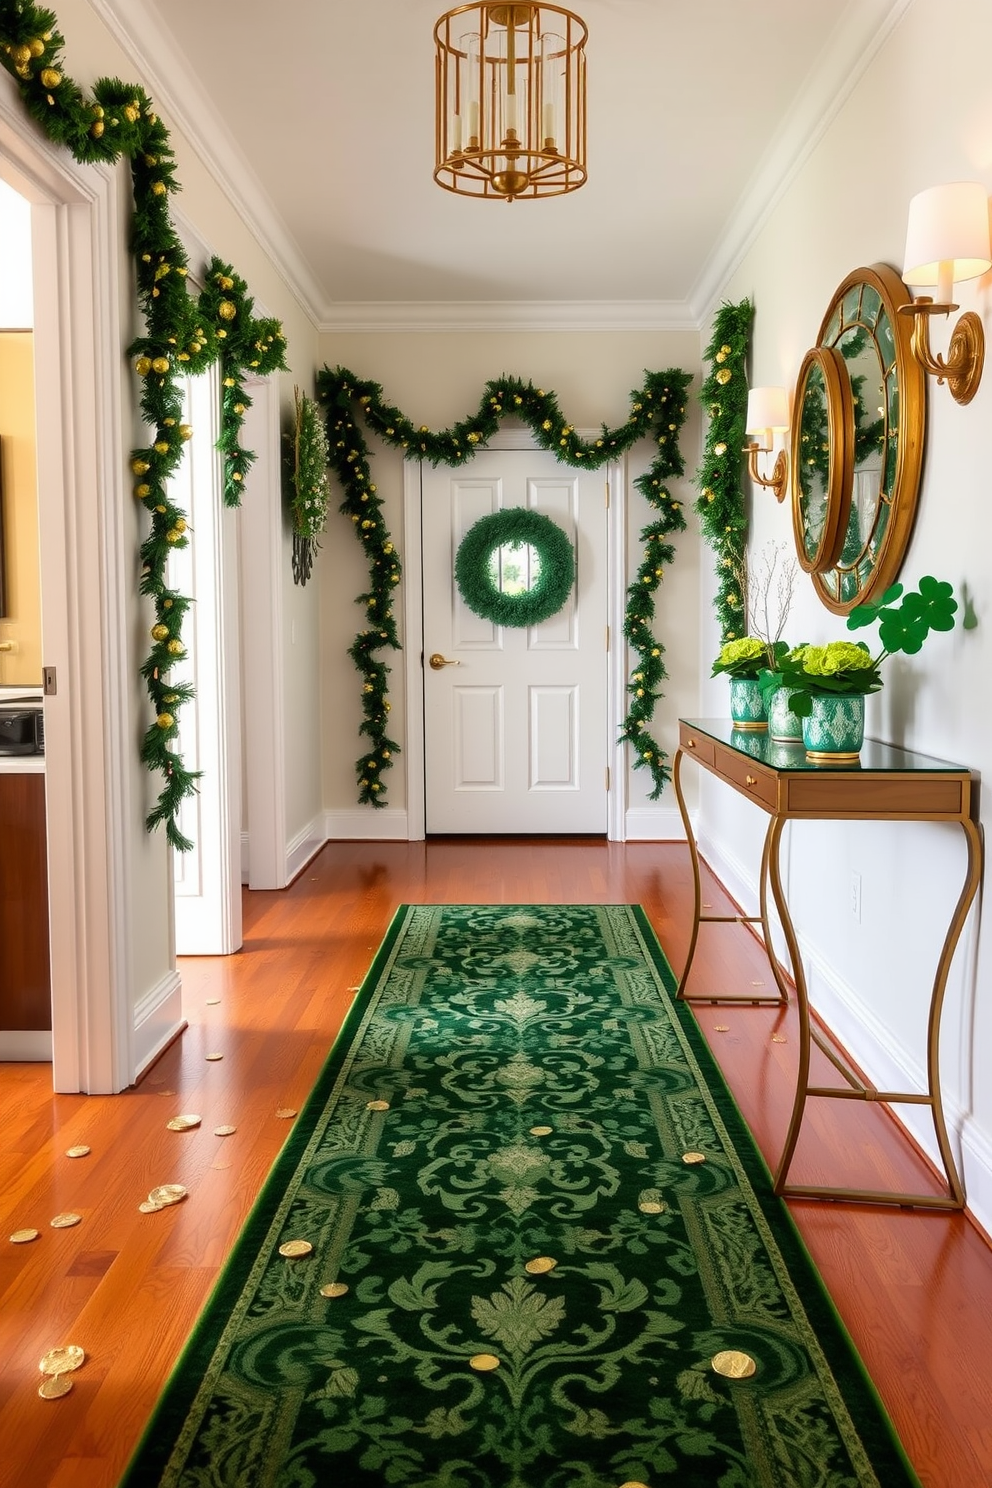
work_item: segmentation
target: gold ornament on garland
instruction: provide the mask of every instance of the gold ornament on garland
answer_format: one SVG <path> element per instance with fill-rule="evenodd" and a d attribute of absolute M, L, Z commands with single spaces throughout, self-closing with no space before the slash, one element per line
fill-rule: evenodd
<path fill-rule="evenodd" d="M 169 197 L 179 189 L 168 133 L 143 89 L 114 79 L 99 79 L 89 100 L 60 65 L 64 40 L 53 13 L 25 0 L 0 0 L 0 64 L 14 76 L 26 109 L 52 142 L 66 148 L 81 163 L 129 161 L 134 201 L 131 240 L 144 332 L 127 351 L 140 380 L 140 408 L 154 435 L 149 447 L 131 451 L 131 473 L 142 478 L 133 489 L 150 514 L 150 531 L 141 548 L 141 592 L 152 598 L 158 622 L 151 633 L 155 644 L 141 668 L 155 718 L 140 747 L 144 764 L 164 776 L 164 788 L 145 821 L 149 830 L 163 823 L 169 843 L 183 852 L 193 846 L 177 827 L 181 802 L 195 791 L 196 774 L 187 770 L 171 742 L 178 732 L 174 709 L 194 695 L 191 686 L 167 683 L 168 669 L 186 652 L 179 637 L 189 600 L 165 587 L 168 553 L 187 542 L 185 518 L 168 494 L 190 429 L 181 423 L 183 379 L 221 361 L 224 389 L 219 446 L 223 458 L 225 503 L 237 506 L 240 486 L 254 456 L 239 444 L 244 414 L 251 402 L 242 383 L 247 371 L 264 375 L 285 366 L 285 337 L 277 320 L 255 318 L 245 283 L 230 266 L 214 259 L 207 268 L 205 288 L 195 300 L 188 291 L 186 253 L 169 217 Z M 166 690 L 175 706 L 168 712 L 161 707 Z"/>

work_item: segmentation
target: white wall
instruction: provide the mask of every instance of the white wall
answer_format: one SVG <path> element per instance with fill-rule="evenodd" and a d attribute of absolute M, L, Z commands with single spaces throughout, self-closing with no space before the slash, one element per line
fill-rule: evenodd
<path fill-rule="evenodd" d="M 749 294 L 755 305 L 752 382 L 793 385 L 803 353 L 812 344 L 836 284 L 853 268 L 882 260 L 901 270 L 908 202 L 916 191 L 948 180 L 978 179 L 992 192 L 992 8 L 983 0 L 914 0 L 812 156 L 806 161 L 720 297 L 735 301 Z M 788 890 L 809 972 L 812 998 L 870 1075 L 889 1088 L 917 1089 L 923 1068 L 925 1021 L 930 979 L 964 870 L 964 835 L 954 825 L 804 824 L 790 826 Z M 992 373 L 990 369 L 972 405 L 961 407 L 931 381 L 928 388 L 928 432 L 918 518 L 901 577 L 910 586 L 928 572 L 969 592 L 979 621 L 977 629 L 931 636 L 920 656 L 888 662 L 884 690 L 868 700 L 867 733 L 990 774 L 992 766 L 988 677 L 992 663 L 992 550 L 988 543 L 988 493 L 992 468 Z M 943 1091 L 963 1162 L 970 1206 L 988 1228 L 992 1220 L 992 966 L 973 913 L 953 966 L 943 1030 Z M 713 781 L 702 792 L 702 837 L 710 861 L 751 902 L 765 818 Z M 787 634 L 791 640 L 823 641 L 847 635 L 843 621 L 818 604 L 812 585 L 803 575 Z M 757 492 L 753 504 L 752 548 L 792 538 L 789 506 Z M 703 715 L 726 715 L 726 687 L 707 678 L 717 639 L 706 597 L 701 610 Z M 990 325 L 992 275 L 958 287 L 956 298 Z M 927 1110 L 899 1107 L 932 1155 L 936 1151 Z M 858 924 L 848 903 L 852 870 L 863 878 L 862 919 Z M 934 345 L 946 347 L 946 332 L 940 322 L 934 328 Z"/>
<path fill-rule="evenodd" d="M 644 372 L 680 368 L 694 375 L 682 437 L 686 476 L 672 483 L 673 493 L 685 503 L 688 531 L 674 539 L 678 555 L 657 593 L 655 632 L 665 646 L 669 676 L 657 714 L 657 737 L 671 757 L 677 744 L 677 716 L 695 710 L 698 696 L 697 627 L 700 541 L 691 507 L 695 494 L 691 484 L 699 457 L 699 337 L 695 331 L 615 331 L 498 332 L 327 333 L 321 338 L 320 362 L 346 366 L 358 376 L 380 382 L 385 399 L 415 421 L 437 431 L 465 417 L 478 406 L 486 382 L 502 375 L 518 376 L 556 394 L 563 413 L 579 429 L 620 424 L 629 415 L 629 394 L 643 385 Z M 320 560 L 324 803 L 329 813 L 362 810 L 375 831 L 375 809 L 356 807 L 354 761 L 360 752 L 358 729 L 361 715 L 357 674 L 345 650 L 364 619 L 353 598 L 366 587 L 361 551 L 348 521 L 335 513 L 339 497 L 332 497 L 332 511 Z M 402 462 L 398 453 L 379 444 L 373 454 L 374 478 L 385 503 L 386 518 L 396 539 L 402 539 Z M 403 700 L 403 656 L 383 654 L 391 670 L 392 736 L 401 742 L 407 718 Z M 628 521 L 631 571 L 641 559 L 638 532 L 651 518 L 651 507 L 631 485 Z M 406 793 L 402 758 L 387 778 L 390 811 L 405 810 Z M 650 783 L 642 771 L 631 772 L 630 807 L 646 808 Z M 653 451 L 645 440 L 629 456 L 630 480 L 646 470 Z M 667 821 L 660 835 L 670 835 L 674 795 L 668 788 L 657 805 Z"/>

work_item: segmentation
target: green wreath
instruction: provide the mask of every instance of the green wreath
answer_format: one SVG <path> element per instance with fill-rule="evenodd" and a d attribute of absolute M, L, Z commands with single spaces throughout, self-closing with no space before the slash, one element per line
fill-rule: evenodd
<path fill-rule="evenodd" d="M 565 604 L 574 582 L 575 564 L 572 544 L 562 529 L 548 517 L 522 507 L 510 507 L 480 518 L 464 536 L 456 554 L 455 579 L 461 597 L 474 613 L 499 625 L 521 627 L 538 624 L 556 614 Z M 526 545 L 534 548 L 538 559 L 538 578 L 530 589 L 517 593 L 505 592 L 494 585 L 490 567 L 492 555 L 501 547 L 516 549 Z"/>

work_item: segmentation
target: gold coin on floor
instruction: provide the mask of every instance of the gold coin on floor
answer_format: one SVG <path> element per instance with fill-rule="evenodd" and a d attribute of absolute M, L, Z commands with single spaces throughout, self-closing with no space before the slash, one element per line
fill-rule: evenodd
<path fill-rule="evenodd" d="M 366 1103 L 366 1109 L 373 1111 L 384 1111 L 390 1109 L 390 1102 L 383 1100 L 373 1100 Z"/>
<path fill-rule="evenodd" d="M 55 1216 L 50 1222 L 50 1227 L 58 1229 L 63 1228 L 70 1228 L 80 1223 L 82 1216 L 76 1213 L 66 1212 Z"/>
<path fill-rule="evenodd" d="M 210 1052 L 205 1055 L 205 1059 L 208 1061 L 218 1061 L 223 1059 L 223 1053 L 219 1052 Z"/>
<path fill-rule="evenodd" d="M 277 1109 L 276 1113 L 276 1117 L 280 1119 L 288 1119 L 293 1117 L 297 1114 L 297 1110 L 294 1108 L 285 1107 Z"/>
<path fill-rule="evenodd" d="M 717 1353 L 711 1360 L 711 1366 L 716 1373 L 729 1378 L 742 1379 L 752 1376 L 756 1371 L 756 1362 L 752 1357 L 742 1351 L 732 1350 L 727 1350 Z"/>
<path fill-rule="evenodd" d="M 224 1125 L 214 1128 L 214 1134 L 218 1136 L 228 1136 L 235 1133 L 237 1131 L 237 1127 L 233 1125 Z"/>
<path fill-rule="evenodd" d="M 10 1242 L 16 1244 L 21 1244 L 30 1242 L 38 1238 L 39 1234 L 39 1230 L 32 1228 L 24 1228 L 13 1232 L 10 1236 Z"/>
<path fill-rule="evenodd" d="M 724 1032 L 729 1031 L 729 1025 L 714 1025 L 714 1031 L 720 1032 Z"/>
<path fill-rule="evenodd" d="M 144 1200 L 138 1206 L 139 1212 L 144 1213 L 151 1213 L 158 1212 L 169 1205 L 158 1203 L 151 1200 Z"/>
<path fill-rule="evenodd" d="M 66 1150 L 66 1156 L 72 1159 L 80 1158 L 90 1154 L 92 1148 L 83 1144 L 71 1147 Z"/>
<path fill-rule="evenodd" d="M 85 1360 L 85 1350 L 79 1345 L 65 1345 L 52 1348 L 41 1359 L 38 1366 L 41 1373 L 51 1376 L 67 1374 L 79 1368 Z"/>
<path fill-rule="evenodd" d="M 167 1124 L 167 1129 L 175 1131 L 184 1131 L 196 1128 L 200 1125 L 202 1119 L 200 1115 L 192 1113 L 185 1113 L 172 1118 Z"/>
<path fill-rule="evenodd" d="M 539 1256 L 525 1263 L 525 1270 L 531 1274 L 546 1274 L 555 1268 L 557 1264 L 556 1259 L 546 1256 Z"/>
<path fill-rule="evenodd" d="M 38 1394 L 42 1399 L 51 1400 L 61 1398 L 68 1394 L 73 1388 L 72 1380 L 61 1375 L 57 1375 L 42 1381 L 38 1388 Z"/>
<path fill-rule="evenodd" d="M 553 1130 L 552 1126 L 541 1125 L 530 1128 L 530 1135 L 543 1136 L 552 1134 Z"/>
<path fill-rule="evenodd" d="M 286 1241 L 279 1248 L 279 1255 L 288 1258 L 302 1258 L 312 1253 L 313 1247 L 311 1242 L 301 1239 Z"/>
<path fill-rule="evenodd" d="M 696 1165 L 705 1163 L 706 1159 L 705 1154 L 699 1152 L 691 1151 L 683 1154 L 682 1159 L 683 1163 L 689 1165 Z"/>
<path fill-rule="evenodd" d="M 647 1200 L 639 1203 L 638 1207 L 640 1211 L 646 1214 L 659 1214 L 665 1212 L 667 1205 L 663 1202 L 659 1201 Z"/>
<path fill-rule="evenodd" d="M 778 1043 L 783 1043 L 787 1042 L 786 1036 L 778 1034 L 773 1034 L 771 1041 Z"/>
<path fill-rule="evenodd" d="M 165 1184 L 152 1189 L 147 1196 L 149 1202 L 163 1206 L 178 1203 L 187 1196 L 187 1189 L 181 1184 Z"/>
<path fill-rule="evenodd" d="M 470 1358 L 469 1363 L 470 1367 L 479 1372 L 488 1372 L 494 1370 L 499 1367 L 500 1361 L 498 1357 L 492 1354 L 486 1353 L 480 1353 Z"/>
<path fill-rule="evenodd" d="M 648 1486 L 638 1481 L 630 1480 L 619 1486 L 619 1488 L 646 1488 Z"/>
<path fill-rule="evenodd" d="M 326 1284 L 320 1288 L 320 1294 L 327 1298 L 336 1298 L 345 1295 L 349 1289 L 348 1285 L 342 1282 L 335 1282 Z"/>

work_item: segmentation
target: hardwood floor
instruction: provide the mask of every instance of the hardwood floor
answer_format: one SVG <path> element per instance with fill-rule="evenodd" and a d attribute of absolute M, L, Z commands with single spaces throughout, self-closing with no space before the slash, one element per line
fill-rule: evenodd
<path fill-rule="evenodd" d="M 0 1065 L 0 1204 L 5 1236 L 27 1226 L 42 1232 L 33 1243 L 0 1246 L 0 1485 L 4 1488 L 113 1488 L 287 1129 L 279 1109 L 301 1106 L 393 911 L 402 902 L 639 902 L 644 906 L 675 969 L 681 969 L 689 928 L 691 881 L 686 847 L 675 844 L 611 845 L 597 841 L 448 839 L 419 843 L 329 844 L 288 891 L 245 893 L 245 946 L 236 957 L 182 961 L 188 1029 L 134 1090 L 115 1097 L 52 1096 L 49 1066 Z M 992 1482 L 992 1429 L 988 1393 L 992 1335 L 992 1247 L 966 1215 L 793 1200 L 792 1213 L 926 1488 L 977 1488 Z M 787 1125 L 795 1056 L 793 1012 L 765 1007 L 698 1007 L 696 1013 L 761 1148 L 773 1163 Z M 935 1184 L 928 1167 L 883 1108 L 852 1102 L 817 1103 L 803 1131 L 794 1180 Z M 744 927 L 704 927 L 690 991 L 745 992 L 772 979 L 760 946 Z M 79 1343 L 88 1355 L 69 1395 L 53 1403 L 38 1399 L 38 1361 L 47 1348 Z M 175 1208 L 144 1215 L 136 1207 L 154 1185 L 183 1182 L 190 1197 Z M 182 1111 L 202 1114 L 202 1126 L 185 1134 L 166 1130 L 167 1120 Z M 730 901 L 709 877 L 705 896 L 718 914 Z M 52 1230 L 49 1220 L 66 1210 L 82 1215 L 78 1226 Z M 91 1146 L 89 1156 L 69 1160 L 64 1151 L 77 1143 Z M 236 1124 L 236 1134 L 217 1138 L 215 1126 Z"/>

